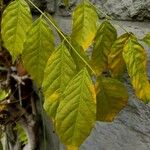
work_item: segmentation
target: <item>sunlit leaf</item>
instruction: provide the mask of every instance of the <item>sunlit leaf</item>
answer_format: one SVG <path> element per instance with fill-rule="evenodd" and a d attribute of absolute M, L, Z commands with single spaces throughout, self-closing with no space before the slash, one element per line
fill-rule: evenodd
<path fill-rule="evenodd" d="M 128 97 L 128 93 L 126 87 L 119 81 L 115 79 L 109 78 L 100 78 L 98 81 L 97 97 L 97 120 L 102 121 L 112 121 L 117 114 L 127 105 Z"/>
<path fill-rule="evenodd" d="M 79 71 L 83 68 L 87 66 L 86 65 L 83 61 L 83 60 L 82 61 L 80 57 L 79 59 L 79 56 L 74 52 L 76 51 L 72 50 L 72 49 L 67 43 L 68 48 L 70 51 L 70 53 L 73 59 L 75 64 L 76 64 L 77 71 Z M 88 55 L 78 43 L 74 41 L 70 41 L 73 46 L 80 55 L 87 63 L 89 63 L 89 59 Z"/>
<path fill-rule="evenodd" d="M 124 60 L 125 60 L 128 72 L 131 79 L 132 84 L 135 90 L 137 97 L 142 100 L 146 102 L 150 101 L 150 86 L 147 75 L 147 56 L 146 52 L 142 46 L 142 45 L 139 44 L 136 38 L 132 36 L 133 37 L 130 37 L 124 48 L 123 55 Z"/>
<path fill-rule="evenodd" d="M 91 80 L 89 75 L 86 69 L 84 68 L 70 81 L 63 95 L 63 97 L 64 97 L 60 103 L 56 116 L 56 130 L 62 142 L 69 146 L 76 147 L 78 147 L 86 138 L 89 135 L 92 128 L 94 124 L 96 117 L 95 93 L 94 87 Z"/>
<path fill-rule="evenodd" d="M 143 40 L 150 48 L 150 33 L 148 33 L 143 39 Z"/>
<path fill-rule="evenodd" d="M 51 54 L 54 49 L 54 37 L 52 32 L 49 26 L 45 20 L 41 17 L 40 18 L 36 20 L 30 28 L 27 34 L 27 38 L 24 44 L 24 48 L 22 56 L 24 65 L 28 72 L 35 81 L 37 82 L 38 86 L 41 86 L 41 84 L 43 80 L 44 69 L 49 58 Z"/>
<path fill-rule="evenodd" d="M 19 142 L 23 145 L 27 144 L 28 140 L 27 136 L 24 129 L 23 129 L 21 125 L 17 124 L 15 128 L 16 132 L 17 130 L 18 138 Z"/>
<path fill-rule="evenodd" d="M 84 50 L 88 48 L 91 44 L 94 38 L 97 31 L 97 26 L 98 16 L 95 9 L 88 1 L 84 0 L 82 3 L 77 6 L 73 13 L 73 26 L 71 38 L 76 41 L 79 45 L 83 47 Z"/>
<path fill-rule="evenodd" d="M 121 76 L 124 72 L 126 67 L 122 54 L 123 53 L 123 49 L 130 36 L 130 34 L 126 33 L 122 35 L 113 43 L 115 44 L 113 44 L 108 58 L 108 62 L 109 68 L 111 72 L 112 77 L 116 78 Z"/>
<path fill-rule="evenodd" d="M 8 97 L 8 96 L 10 92 L 6 92 L 5 90 L 1 90 L 0 88 L 0 101 L 3 100 Z"/>
<path fill-rule="evenodd" d="M 54 117 L 55 117 L 57 110 L 57 108 L 62 97 L 62 93 L 63 93 L 67 85 L 71 78 L 73 78 L 76 72 L 76 67 L 72 58 L 66 46 L 62 43 L 52 54 L 49 59 L 45 69 L 44 74 L 43 89 L 45 98 L 44 105 L 45 110 L 48 112 L 49 116 Z"/>
<path fill-rule="evenodd" d="M 97 34 L 94 41 L 94 46 L 92 56 L 92 66 L 94 70 L 97 74 L 98 75 L 102 73 L 102 71 L 108 67 L 108 56 L 110 52 L 111 48 L 111 47 L 113 43 L 116 39 L 117 38 L 117 34 L 116 30 L 108 21 L 104 21 L 100 26 L 97 32 Z"/>
<path fill-rule="evenodd" d="M 4 11 L 2 18 L 2 23 L 1 27 L 2 39 L 4 41 L 4 45 L 8 50 L 12 56 L 13 60 L 14 62 L 15 60 L 20 53 L 21 55 L 21 53 L 23 49 L 23 44 L 26 38 L 26 33 L 28 29 L 32 22 L 32 19 L 29 7 L 25 1 L 23 0 L 16 0 L 12 2 L 11 2 Z"/>

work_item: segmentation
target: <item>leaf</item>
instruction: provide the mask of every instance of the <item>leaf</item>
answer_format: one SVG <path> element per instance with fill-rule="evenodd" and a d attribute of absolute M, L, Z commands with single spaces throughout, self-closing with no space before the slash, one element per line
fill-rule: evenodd
<path fill-rule="evenodd" d="M 21 145 L 26 145 L 28 142 L 28 138 L 25 131 L 21 125 L 19 124 L 17 124 L 14 128 L 15 131 L 17 131 L 19 143 L 23 144 Z"/>
<path fill-rule="evenodd" d="M 150 86 L 147 75 L 147 56 L 146 52 L 142 46 L 142 45 L 139 44 L 136 38 L 132 36 L 133 37 L 130 37 L 124 48 L 123 53 L 123 57 L 126 63 L 127 68 L 129 75 L 131 79 L 132 84 L 135 90 L 135 92 L 138 98 L 146 102 L 150 101 L 150 95 L 149 90 L 150 92 Z"/>
<path fill-rule="evenodd" d="M 97 28 L 98 16 L 95 9 L 89 2 L 84 0 L 82 3 L 77 6 L 73 13 L 73 27 L 71 36 L 72 40 L 75 40 L 79 45 L 83 47 L 84 50 L 88 48 L 91 44 L 94 38 L 97 31 Z"/>
<path fill-rule="evenodd" d="M 150 33 L 148 33 L 142 40 L 150 47 Z"/>
<path fill-rule="evenodd" d="M 85 67 L 86 67 L 86 65 L 81 59 L 81 57 L 80 59 L 78 55 L 77 57 L 77 55 L 73 49 L 66 43 L 67 46 L 70 51 L 70 53 L 76 65 L 77 70 L 78 72 Z M 75 49 L 86 62 L 89 63 L 89 58 L 87 54 L 83 49 L 78 43 L 74 41 L 70 41 L 72 45 Z"/>
<path fill-rule="evenodd" d="M 63 43 L 54 51 L 49 59 L 45 69 L 44 76 L 43 86 L 43 90 L 45 98 L 44 105 L 45 110 L 48 112 L 49 116 L 54 117 L 55 117 L 60 100 L 61 100 L 62 94 L 71 78 L 75 75 L 76 71 L 76 67 L 72 58 L 68 50 L 64 44 Z"/>
<path fill-rule="evenodd" d="M 10 93 L 11 92 L 7 92 L 4 90 L 0 89 L 0 101 L 1 101 L 7 98 Z"/>
<path fill-rule="evenodd" d="M 52 32 L 49 26 L 45 20 L 41 17 L 40 17 L 33 23 L 29 30 L 27 34 L 27 38 L 25 42 L 22 57 L 24 65 L 28 72 L 31 76 L 36 82 L 39 87 L 40 87 L 43 80 L 44 69 L 49 58 L 51 54 L 54 49 L 54 37 Z"/>
<path fill-rule="evenodd" d="M 2 18 L 2 24 L 1 29 L 2 39 L 4 42 L 4 46 L 7 48 L 11 55 L 13 59 L 14 62 L 19 55 L 22 53 L 23 48 L 23 44 L 26 38 L 26 33 L 28 29 L 32 22 L 32 19 L 29 7 L 25 1 L 23 0 L 16 0 L 12 2 L 11 2 L 7 7 L 4 12 Z"/>
<path fill-rule="evenodd" d="M 97 74 L 97 75 L 101 74 L 104 70 L 105 69 L 108 67 L 108 56 L 110 52 L 111 48 L 111 47 L 113 43 L 116 39 L 117 38 L 117 34 L 116 30 L 108 21 L 104 21 L 100 26 L 97 32 L 94 42 L 95 40 L 94 45 L 92 56 L 92 62 L 91 60 L 92 66 L 94 70 Z"/>
<path fill-rule="evenodd" d="M 121 76 L 122 76 L 123 72 L 124 73 L 126 66 L 122 55 L 123 51 L 123 49 L 130 36 L 130 34 L 128 33 L 124 33 L 126 34 L 121 35 L 114 43 L 112 46 L 111 51 L 110 49 L 110 53 L 108 57 L 108 62 L 109 68 L 111 72 L 111 74 L 113 78 L 117 78 Z"/>
<path fill-rule="evenodd" d="M 63 0 L 65 5 L 68 6 L 69 6 L 69 0 Z"/>
<path fill-rule="evenodd" d="M 114 117 L 127 105 L 128 97 L 128 92 L 125 86 L 119 81 L 115 79 L 109 78 L 102 78 L 98 80 L 99 82 L 97 96 L 97 120 L 102 121 L 113 121 Z"/>
<path fill-rule="evenodd" d="M 89 135 L 92 128 L 95 122 L 96 113 L 95 96 L 95 90 L 90 77 L 86 69 L 84 68 L 70 81 L 63 95 L 63 98 L 60 103 L 56 116 L 56 129 L 59 135 L 61 140 L 71 149 L 70 147 L 78 147 L 87 137 Z"/>

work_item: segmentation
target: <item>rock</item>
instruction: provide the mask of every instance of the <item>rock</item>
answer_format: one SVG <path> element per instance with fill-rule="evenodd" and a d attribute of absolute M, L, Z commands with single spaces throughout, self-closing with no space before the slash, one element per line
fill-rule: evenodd
<path fill-rule="evenodd" d="M 111 16 L 112 18 L 120 20 L 139 20 L 139 21 L 147 19 L 148 20 L 150 20 L 150 0 L 110 0 L 89 0 L 94 4 L 95 4 L 97 8 L 98 8 L 105 13 Z M 33 0 L 33 1 L 37 6 L 43 10 L 45 10 L 52 14 L 56 12 L 61 16 L 70 16 L 73 9 L 80 1 L 81 0 L 70 0 L 70 5 L 69 9 L 64 5 L 63 0 L 57 0 L 59 1 L 51 0 Z M 100 17 L 103 18 L 104 18 L 104 14 L 100 13 Z M 35 9 L 34 10 L 36 13 Z"/>
<path fill-rule="evenodd" d="M 46 0 L 47 3 L 46 10 L 48 13 L 53 14 L 55 13 L 57 9 L 56 2 L 57 1 L 51 0 Z"/>
<path fill-rule="evenodd" d="M 141 0 L 143 1 L 139 0 L 108 0 L 104 2 L 101 7 L 106 13 L 116 19 L 123 20 L 141 20 L 150 19 L 150 0 Z"/>
<path fill-rule="evenodd" d="M 118 115 L 116 119 L 112 123 L 98 122 L 96 124 L 90 135 L 81 146 L 79 150 L 150 150 L 150 106 L 147 105 L 142 102 L 135 99 L 131 98 L 127 107 L 122 110 Z"/>

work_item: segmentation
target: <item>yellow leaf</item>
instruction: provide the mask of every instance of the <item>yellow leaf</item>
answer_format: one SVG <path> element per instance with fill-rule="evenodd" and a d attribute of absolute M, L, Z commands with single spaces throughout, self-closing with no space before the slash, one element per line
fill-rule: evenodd
<path fill-rule="evenodd" d="M 127 68 L 129 75 L 131 79 L 132 84 L 135 90 L 135 92 L 138 98 L 146 102 L 149 102 L 150 100 L 150 86 L 147 75 L 147 56 L 146 52 L 141 44 L 138 43 L 137 39 L 133 36 L 131 36 L 127 42 L 124 48 L 123 53 L 123 57 L 126 63 Z"/>
<path fill-rule="evenodd" d="M 118 78 L 125 72 L 126 66 L 122 55 L 123 51 L 123 49 L 130 36 L 130 34 L 126 33 L 122 35 L 114 42 L 114 45 L 113 43 L 112 47 L 110 51 L 110 53 L 108 57 L 108 66 L 111 72 L 111 76 L 114 78 Z"/>
<path fill-rule="evenodd" d="M 34 80 L 35 80 L 38 86 L 40 88 L 43 80 L 44 73 L 44 69 L 49 58 L 51 54 L 54 50 L 54 38 L 53 33 L 48 24 L 42 16 L 35 20 L 34 22 L 27 32 L 27 37 L 24 44 L 24 48 L 22 53 L 22 57 L 24 65 L 26 69 L 33 79 Z"/>
<path fill-rule="evenodd" d="M 97 120 L 102 121 L 112 121 L 119 112 L 120 111 L 127 105 L 128 99 L 128 93 L 126 87 L 119 81 L 115 79 L 109 78 L 99 78 L 98 81 L 97 98 Z"/>
<path fill-rule="evenodd" d="M 146 34 L 146 36 L 142 39 L 150 48 L 150 33 Z"/>
<path fill-rule="evenodd" d="M 60 102 L 60 104 L 57 111 L 56 118 L 56 130 L 60 138 L 63 143 L 70 146 L 70 150 L 73 149 L 73 150 L 80 146 L 81 144 L 87 137 L 90 133 L 92 128 L 94 125 L 96 117 L 96 109 L 95 98 L 93 92 L 93 84 L 86 68 L 83 68 L 69 83 L 66 88 L 63 94 L 63 98 Z"/>
<path fill-rule="evenodd" d="M 76 72 L 76 66 L 67 48 L 64 44 L 65 43 L 61 43 L 59 47 L 53 52 L 48 61 L 44 72 L 44 78 L 42 86 L 45 99 L 44 103 L 44 107 L 47 112 L 49 116 L 55 118 L 55 117 L 59 103 L 62 97 L 62 93 L 63 93 L 68 83 L 74 76 Z"/>
<path fill-rule="evenodd" d="M 12 56 L 13 62 L 15 61 L 18 56 L 22 53 L 23 47 L 24 42 L 26 38 L 26 33 L 28 29 L 32 23 L 32 19 L 29 6 L 28 5 L 24 0 L 15 0 L 8 5 L 4 11 L 2 18 L 2 27 L 1 25 L 2 40 L 4 41 L 4 45 L 8 50 Z"/>
<path fill-rule="evenodd" d="M 68 146 L 67 145 L 67 150 L 78 150 L 78 147 Z"/>
<path fill-rule="evenodd" d="M 97 27 L 98 17 L 97 13 L 95 9 L 90 3 L 89 1 L 84 1 L 76 7 L 73 13 L 73 27 L 71 36 L 72 40 L 74 40 L 85 50 L 90 46 L 95 36 L 97 31 Z"/>
<path fill-rule="evenodd" d="M 109 23 L 111 22 L 105 21 L 100 25 L 100 26 L 97 32 L 94 42 L 94 46 L 92 54 L 92 59 L 91 61 L 92 67 L 98 76 L 99 75 L 104 71 L 104 70 L 108 68 L 108 56 L 110 52 L 111 48 L 111 47 L 113 43 L 116 39 L 117 38 L 117 34 L 116 29 Z"/>

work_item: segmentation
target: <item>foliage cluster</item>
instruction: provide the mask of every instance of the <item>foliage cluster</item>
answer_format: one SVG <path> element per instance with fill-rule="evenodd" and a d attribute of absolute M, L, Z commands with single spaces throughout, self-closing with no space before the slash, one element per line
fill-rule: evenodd
<path fill-rule="evenodd" d="M 18 60 L 22 61 L 24 66 L 28 73 L 35 82 L 39 90 L 43 92 L 44 98 L 44 102 L 43 106 L 49 116 L 53 119 L 56 131 L 58 134 L 61 140 L 70 150 L 77 149 L 89 134 L 94 125 L 95 121 L 112 121 L 118 112 L 125 107 L 128 101 L 128 93 L 126 88 L 121 79 L 126 70 L 130 77 L 133 88 L 137 97 L 146 103 L 150 101 L 150 86 L 147 75 L 147 55 L 145 50 L 137 38 L 133 33 L 125 33 L 118 37 L 116 29 L 107 19 L 102 22 L 99 21 L 97 11 L 93 5 L 87 0 L 82 1 L 75 9 L 72 16 L 72 33 L 66 36 L 58 27 L 54 22 L 51 17 L 43 13 L 42 13 L 40 17 L 33 21 L 29 6 L 25 0 L 15 0 L 9 4 L 3 13 L 1 25 L 1 32 L 3 45 L 9 52 L 12 58 L 13 64 L 17 64 Z M 0 91 L 0 100 L 2 103 L 11 92 L 1 88 Z M 55 37 L 52 29 L 49 23 L 56 29 L 61 40 L 60 45 L 55 45 Z M 139 40 L 145 41 L 150 47 L 150 34 L 147 34 L 144 38 Z M 5 104 L 0 103 L 0 112 L 6 108 Z M 92 54 L 89 54 L 89 49 L 92 50 Z M 30 0 L 27 1 L 34 5 Z M 68 0 L 64 2 L 68 4 Z M 19 76 L 22 78 L 24 74 Z"/>

